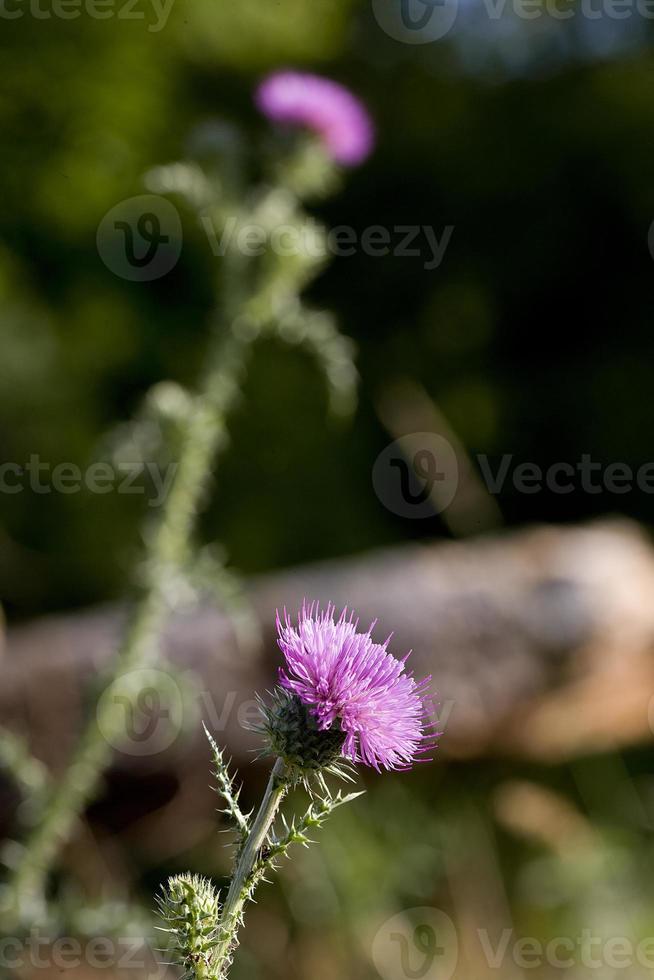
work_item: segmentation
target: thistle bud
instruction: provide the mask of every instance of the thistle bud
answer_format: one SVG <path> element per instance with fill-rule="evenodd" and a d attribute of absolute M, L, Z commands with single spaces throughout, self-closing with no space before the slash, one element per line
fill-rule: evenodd
<path fill-rule="evenodd" d="M 292 774 L 299 778 L 334 766 L 341 758 L 345 735 L 337 722 L 329 728 L 320 729 L 316 718 L 298 696 L 281 688 L 276 688 L 270 705 L 261 704 L 262 722 L 258 729 L 266 736 L 270 753 L 283 758 Z"/>
<path fill-rule="evenodd" d="M 212 980 L 214 973 L 212 966 L 212 953 L 218 942 L 220 907 L 216 890 L 208 880 L 198 875 L 183 874 L 170 877 L 162 895 L 157 899 L 160 917 L 166 922 L 166 928 L 160 930 L 169 933 L 170 941 L 167 951 L 171 953 L 176 963 L 185 969 L 185 977 L 195 980 Z"/>

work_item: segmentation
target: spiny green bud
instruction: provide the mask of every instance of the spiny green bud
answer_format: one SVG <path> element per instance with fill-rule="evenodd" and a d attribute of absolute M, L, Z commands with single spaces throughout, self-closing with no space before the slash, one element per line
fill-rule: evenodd
<path fill-rule="evenodd" d="M 159 913 L 167 925 L 159 930 L 169 934 L 170 942 L 167 951 L 171 953 L 176 963 L 185 969 L 185 977 L 195 980 L 213 980 L 212 953 L 218 941 L 220 907 L 217 893 L 210 881 L 200 876 L 191 874 L 182 874 L 171 877 L 164 888 L 162 896 L 157 899 Z"/>
<path fill-rule="evenodd" d="M 341 752 L 346 736 L 337 724 L 328 729 L 320 730 L 314 716 L 298 696 L 281 688 L 276 688 L 270 705 L 260 704 L 263 720 L 259 728 L 266 735 L 270 753 L 282 757 L 291 771 L 301 778 L 306 774 L 333 767 L 341 758 Z"/>

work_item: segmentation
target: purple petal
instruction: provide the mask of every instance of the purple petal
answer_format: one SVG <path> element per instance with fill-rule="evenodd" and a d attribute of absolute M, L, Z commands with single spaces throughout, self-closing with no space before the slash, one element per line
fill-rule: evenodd
<path fill-rule="evenodd" d="M 346 166 L 353 166 L 363 162 L 370 153 L 374 143 L 374 130 L 369 114 L 363 105 L 350 91 L 333 80 L 316 75 L 288 70 L 271 74 L 260 85 L 256 93 L 255 100 L 258 107 L 270 120 L 281 124 L 303 126 L 318 134 L 334 160 Z"/>

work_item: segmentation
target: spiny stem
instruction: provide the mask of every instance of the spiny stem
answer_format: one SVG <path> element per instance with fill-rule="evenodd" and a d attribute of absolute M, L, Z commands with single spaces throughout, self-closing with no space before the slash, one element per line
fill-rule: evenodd
<path fill-rule="evenodd" d="M 217 784 L 216 790 L 222 797 L 225 802 L 225 810 L 221 811 L 231 817 L 236 825 L 242 842 L 244 842 L 250 830 L 250 822 L 247 816 L 241 810 L 238 802 L 240 791 L 234 789 L 234 780 L 230 773 L 228 764 L 224 760 L 222 752 L 204 724 L 203 725 L 204 730 L 211 747 L 214 765 L 214 774 Z"/>
<path fill-rule="evenodd" d="M 31 755 L 26 740 L 7 729 L 0 728 L 0 769 L 6 770 L 11 776 L 15 783 L 32 807 L 40 806 L 47 789 L 49 777 L 46 767 L 37 759 Z"/>
<path fill-rule="evenodd" d="M 159 522 L 148 537 L 144 566 L 148 574 L 143 593 L 136 604 L 119 650 L 104 680 L 106 684 L 156 659 L 158 636 L 174 603 L 176 577 L 180 569 L 189 565 L 192 554 L 191 538 L 216 453 L 225 443 L 225 417 L 239 393 L 239 377 L 254 339 L 266 330 L 270 333 L 297 314 L 300 292 L 322 264 L 321 255 L 300 253 L 290 261 L 270 250 L 252 277 L 244 255 L 237 247 L 227 249 L 223 262 L 221 315 L 228 324 L 207 358 L 209 368 L 203 384 L 180 428 L 182 447 L 176 472 Z M 102 698 L 83 732 L 69 767 L 44 798 L 41 820 L 27 837 L 21 861 L 8 882 L 5 921 L 34 923 L 45 915 L 45 884 L 60 848 L 70 836 L 79 815 L 92 798 L 112 754 L 112 745 L 124 730 L 124 706 Z M 298 321 L 290 332 L 296 337 L 308 337 L 310 347 L 324 369 L 332 390 L 350 392 L 354 377 L 349 348 L 319 316 L 309 316 L 303 326 Z M 298 187 L 281 196 L 274 187 L 262 197 L 271 229 L 287 221 L 299 227 L 303 219 Z M 234 933 L 244 901 L 234 889 L 224 921 Z M 276 784 L 268 802 L 274 805 L 269 824 L 285 790 Z M 257 852 L 240 855 L 239 866 L 245 868 L 247 855 L 250 875 Z M 245 872 L 239 874 L 241 892 L 247 886 Z M 330 171 L 327 155 L 322 163 Z"/>
<path fill-rule="evenodd" d="M 285 856 L 292 844 L 298 843 L 307 846 L 313 842 L 307 835 L 313 828 L 320 828 L 329 815 L 337 808 L 363 795 L 363 791 L 344 795 L 339 790 L 338 795 L 312 799 L 308 809 L 301 819 L 296 824 L 295 817 L 289 824 L 283 815 L 281 819 L 284 825 L 285 832 L 283 836 L 273 841 L 270 846 L 260 858 L 254 872 L 263 874 L 267 869 L 276 867 L 275 862 L 277 858 Z"/>
<path fill-rule="evenodd" d="M 238 394 L 238 377 L 244 364 L 249 343 L 230 331 L 216 346 L 211 367 L 187 421 L 178 466 L 161 520 L 150 542 L 148 561 L 151 572 L 147 590 L 136 607 L 111 672 L 110 680 L 138 667 L 156 655 L 157 636 L 169 611 L 168 587 L 170 571 L 186 560 L 195 519 L 216 452 L 224 432 L 224 418 Z M 69 837 L 78 815 L 94 795 L 102 773 L 111 758 L 113 740 L 107 737 L 108 732 L 120 732 L 124 724 L 124 716 L 113 703 L 100 701 L 83 734 L 70 765 L 56 785 L 47 803 L 42 819 L 27 840 L 23 859 L 10 883 L 13 912 L 18 918 L 34 919 L 42 913 L 45 879 L 62 843 Z"/>
<path fill-rule="evenodd" d="M 260 855 L 279 807 L 289 788 L 289 782 L 284 761 L 278 757 L 272 770 L 268 785 L 250 833 L 238 859 L 228 894 L 224 904 L 221 918 L 220 941 L 215 954 L 214 965 L 217 979 L 223 977 L 233 949 L 236 944 L 236 936 L 241 919 L 242 911 L 255 883 L 252 879 Z"/>

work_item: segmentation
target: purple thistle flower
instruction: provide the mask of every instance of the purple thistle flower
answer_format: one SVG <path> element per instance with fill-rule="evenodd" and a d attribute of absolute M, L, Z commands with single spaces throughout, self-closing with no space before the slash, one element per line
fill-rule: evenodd
<path fill-rule="evenodd" d="M 349 90 L 332 80 L 316 75 L 288 70 L 271 74 L 261 84 L 256 93 L 255 100 L 258 107 L 268 118 L 278 123 L 305 126 L 320 136 L 329 153 L 335 161 L 347 166 L 353 166 L 362 162 L 371 152 L 374 141 L 374 134 L 372 122 L 364 106 Z"/>
<path fill-rule="evenodd" d="M 376 768 L 406 769 L 434 746 L 437 734 L 428 722 L 430 703 L 427 692 L 431 677 L 418 682 L 404 669 L 407 656 L 399 661 L 387 651 L 388 639 L 381 646 L 371 639 L 372 624 L 367 633 L 357 632 L 358 621 L 345 610 L 335 620 L 335 607 L 330 603 L 323 612 L 315 602 L 308 607 L 305 600 L 295 628 L 285 610 L 283 623 L 277 614 L 278 643 L 286 661 L 286 668 L 280 668 L 280 683 L 308 706 L 316 718 L 320 729 L 329 729 L 337 720 L 346 736 L 343 748 L 343 756 Z"/>

